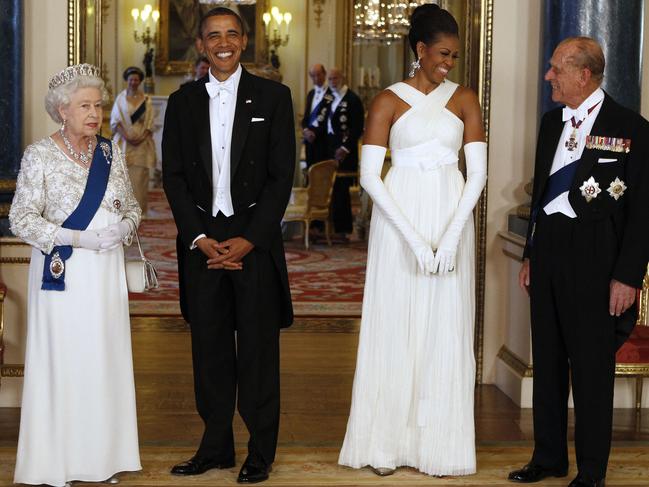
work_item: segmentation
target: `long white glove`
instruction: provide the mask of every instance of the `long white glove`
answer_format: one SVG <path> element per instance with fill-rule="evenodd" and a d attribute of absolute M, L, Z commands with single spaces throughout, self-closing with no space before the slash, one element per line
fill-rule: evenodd
<path fill-rule="evenodd" d="M 76 248 L 82 248 L 90 250 L 101 251 L 111 250 L 121 244 L 121 238 L 117 235 L 111 232 L 101 233 L 105 228 L 98 231 L 92 230 L 81 231 L 64 228 L 60 228 L 55 236 L 54 245 L 70 245 Z"/>
<path fill-rule="evenodd" d="M 381 170 L 386 152 L 386 148 L 374 145 L 363 145 L 361 151 L 361 171 L 360 183 L 372 199 L 374 204 L 382 213 L 389 222 L 394 226 L 404 239 L 415 256 L 421 271 L 427 274 L 431 271 L 434 260 L 434 254 L 432 248 L 414 228 L 403 213 L 386 188 L 381 179 Z"/>
<path fill-rule="evenodd" d="M 478 200 L 486 182 L 487 176 L 487 144 L 483 142 L 472 142 L 464 145 L 467 169 L 467 179 L 460 200 L 452 218 L 440 241 L 436 251 L 432 271 L 440 274 L 444 274 L 455 269 L 457 250 L 462 231 Z"/>

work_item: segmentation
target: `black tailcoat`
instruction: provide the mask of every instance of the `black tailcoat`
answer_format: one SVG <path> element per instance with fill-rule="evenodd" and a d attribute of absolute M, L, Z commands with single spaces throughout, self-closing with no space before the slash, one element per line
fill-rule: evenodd
<path fill-rule="evenodd" d="M 304 140 L 307 166 L 310 166 L 315 163 L 324 160 L 328 158 L 327 127 L 327 118 L 329 114 L 329 109 L 333 100 L 333 95 L 328 87 L 323 97 L 319 104 L 311 112 L 311 107 L 315 93 L 315 89 L 310 90 L 307 95 L 304 114 L 301 123 L 302 129 L 307 128 L 313 131 L 316 135 L 315 140 L 311 143 Z M 317 127 L 310 123 L 311 116 L 314 111 L 317 118 Z"/>
<path fill-rule="evenodd" d="M 345 95 L 335 109 L 329 116 L 334 134 L 328 134 L 329 151 L 328 158 L 335 158 L 335 151 L 343 146 L 349 153 L 339 165 L 338 170 L 353 172 L 358 171 L 358 143 L 362 135 L 364 127 L 364 109 L 361 99 L 352 90 L 348 89 Z M 352 216 L 349 189 L 353 181 L 348 177 L 338 177 L 335 183 L 332 195 L 332 214 L 335 231 L 339 233 L 352 233 Z"/>
<path fill-rule="evenodd" d="M 234 456 L 232 417 L 238 389 L 238 408 L 250 432 L 249 454 L 256 463 L 270 464 L 274 458 L 279 416 L 279 328 L 292 324 L 293 316 L 280 224 L 291 192 L 295 162 L 295 130 L 290 90 L 284 85 L 252 75 L 243 68 L 238 88 L 231 143 L 231 195 L 235 215 L 212 217 L 212 159 L 208 94 L 205 88 L 208 77 L 183 86 L 169 97 L 163 136 L 163 184 L 178 230 L 178 255 L 182 307 L 191 326 L 195 387 L 197 408 L 206 426 L 198 455 L 225 461 Z M 220 242 L 232 237 L 242 237 L 254 244 L 254 249 L 243 258 L 243 271 L 207 270 L 206 257 L 198 248 L 190 250 L 193 241 L 201 233 Z"/>
<path fill-rule="evenodd" d="M 618 318 L 609 315 L 609 288 L 612 279 L 640 288 L 649 256 L 649 123 L 636 113 L 619 105 L 606 94 L 590 133 L 592 137 L 630 139 L 630 151 L 617 152 L 600 147 L 584 147 L 569 193 L 569 201 L 578 217 L 573 219 L 561 214 L 547 215 L 540 206 L 564 125 L 561 108 L 548 112 L 542 118 L 536 153 L 532 207 L 538 215 L 535 225 L 530 224 L 524 256 L 530 259 L 530 287 L 534 380 L 533 391 L 535 446 L 533 461 L 548 468 L 567 469 L 567 405 L 569 389 L 572 384 L 576 418 L 575 443 L 579 471 L 595 480 L 605 476 L 610 447 L 616 350 L 622 345 L 632 330 L 637 314 L 635 306 Z M 591 177 L 598 183 L 601 190 L 597 197 L 587 201 L 580 188 Z M 616 200 L 607 190 L 615 186 L 616 177 L 627 187 Z"/>

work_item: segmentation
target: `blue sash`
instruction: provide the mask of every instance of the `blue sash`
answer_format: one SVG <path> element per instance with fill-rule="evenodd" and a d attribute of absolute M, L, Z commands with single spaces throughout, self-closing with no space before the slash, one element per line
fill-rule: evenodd
<path fill-rule="evenodd" d="M 318 115 L 319 115 L 322 108 L 323 103 L 326 103 L 325 97 L 326 93 L 325 94 L 318 104 L 310 114 L 308 121 L 308 126 L 312 128 L 314 124 L 317 120 Z"/>
<path fill-rule="evenodd" d="M 533 209 L 531 217 L 532 233 L 530 240 L 531 245 L 534 234 L 535 225 L 538 214 L 539 211 L 561 194 L 569 190 L 573 183 L 577 170 L 579 160 L 576 160 L 557 171 L 549 177 L 542 197 L 539 204 Z"/>
<path fill-rule="evenodd" d="M 74 230 L 85 230 L 95 215 L 103 199 L 110 175 L 112 156 L 112 148 L 110 140 L 97 135 L 97 145 L 95 149 L 84 193 L 77 207 L 62 224 L 63 228 Z M 71 245 L 55 246 L 50 254 L 46 254 L 44 265 L 41 289 L 61 291 L 65 290 L 65 261 L 71 257 L 73 250 Z"/>

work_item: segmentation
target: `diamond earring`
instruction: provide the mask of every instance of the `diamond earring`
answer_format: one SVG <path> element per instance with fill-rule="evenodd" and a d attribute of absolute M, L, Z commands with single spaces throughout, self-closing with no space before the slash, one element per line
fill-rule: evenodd
<path fill-rule="evenodd" d="M 409 75 L 410 78 L 414 77 L 416 73 L 416 71 L 420 69 L 421 67 L 419 59 L 417 59 L 417 60 L 411 63 Z"/>

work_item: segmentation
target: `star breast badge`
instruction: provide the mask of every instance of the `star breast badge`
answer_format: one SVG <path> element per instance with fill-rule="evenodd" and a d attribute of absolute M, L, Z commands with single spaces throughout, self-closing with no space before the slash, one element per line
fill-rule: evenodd
<path fill-rule="evenodd" d="M 617 201 L 623 195 L 627 188 L 624 182 L 617 177 L 611 182 L 607 190 L 610 196 Z"/>
<path fill-rule="evenodd" d="M 599 183 L 591 176 L 588 180 L 583 182 L 583 183 L 579 189 L 581 190 L 581 194 L 586 200 L 588 202 L 597 197 L 598 194 L 602 191 L 599 186 Z"/>

